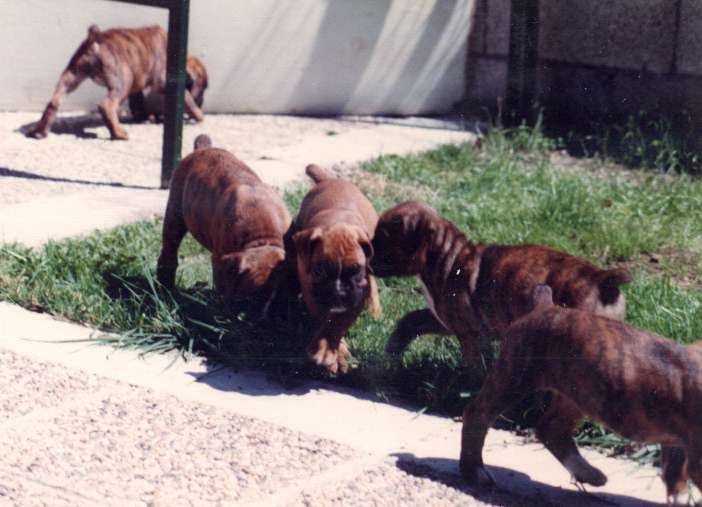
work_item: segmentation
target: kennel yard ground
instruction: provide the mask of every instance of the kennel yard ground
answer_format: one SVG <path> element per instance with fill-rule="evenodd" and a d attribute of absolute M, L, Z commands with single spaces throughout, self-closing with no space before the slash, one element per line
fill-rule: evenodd
<path fill-rule="evenodd" d="M 587 457 L 610 477 L 608 485 L 583 495 L 570 481 L 567 473 L 542 446 L 503 431 L 490 431 L 484 457 L 502 490 L 485 497 L 465 488 L 456 472 L 461 424 L 446 418 L 418 413 L 416 408 L 385 404 L 364 393 L 312 382 L 286 390 L 255 372 L 237 372 L 194 358 L 186 362 L 168 355 L 147 355 L 84 343 L 95 331 L 1 302 L 0 317 L 0 505 L 507 505 L 659 505 L 666 495 L 656 469 L 586 451 Z M 48 241 L 163 214 L 167 193 L 159 187 L 161 127 L 153 125 L 128 125 L 130 142 L 111 142 L 99 120 L 84 116 L 66 124 L 74 131 L 38 141 L 24 138 L 16 129 L 38 118 L 36 114 L 0 113 L 0 242 L 18 242 L 37 247 Z M 184 153 L 198 133 L 207 132 L 217 146 L 232 150 L 270 183 L 280 187 L 300 181 L 306 163 L 351 165 L 381 154 L 420 151 L 442 143 L 470 141 L 473 137 L 455 123 L 413 119 L 399 121 L 370 118 L 320 119 L 279 116 L 208 115 L 203 124 L 184 126 Z"/>

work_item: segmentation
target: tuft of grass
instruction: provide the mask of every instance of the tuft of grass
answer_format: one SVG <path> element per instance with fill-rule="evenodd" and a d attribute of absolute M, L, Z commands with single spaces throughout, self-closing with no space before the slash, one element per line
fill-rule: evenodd
<path fill-rule="evenodd" d="M 370 198 L 379 212 L 408 198 L 425 200 L 477 242 L 545 244 L 587 258 L 602 266 L 629 266 L 635 274 L 635 281 L 624 288 L 628 303 L 628 322 L 687 344 L 702 335 L 702 181 L 688 176 L 662 177 L 652 174 L 635 181 L 614 170 L 610 177 L 558 170 L 550 160 L 558 145 L 538 129 L 520 128 L 490 130 L 478 148 L 470 145 L 448 145 L 414 156 L 383 156 L 346 173 Z M 188 236 L 180 249 L 177 292 L 162 291 L 153 277 L 160 246 L 160 222 L 152 221 L 133 224 L 80 239 L 50 243 L 37 252 L 15 245 L 0 246 L 0 298 L 28 307 L 37 308 L 117 334 L 108 341 L 152 353 L 178 348 L 185 353 L 202 353 L 238 367 L 264 369 L 286 382 L 319 374 L 305 359 L 303 343 L 310 330 L 305 328 L 304 308 L 298 301 L 279 308 L 278 318 L 268 323 L 252 322 L 244 312 L 223 306 L 211 288 L 210 259 L 207 253 Z M 358 366 L 337 381 L 364 388 L 386 399 L 405 399 L 431 410 L 457 415 L 486 374 L 482 365 L 464 365 L 455 338 L 430 336 L 413 342 L 400 360 L 392 360 L 383 355 L 386 340 L 400 316 L 427 304 L 413 279 L 379 280 L 383 317 L 376 322 L 364 313 L 349 331 L 349 343 Z M 591 425 L 584 426 L 580 440 L 613 449 L 631 449 L 630 444 Z M 285 192 L 284 199 L 291 210 L 297 210 L 308 188 L 303 184 Z M 525 414 L 512 419 L 520 426 L 529 415 Z M 676 269 L 677 259 L 685 259 L 684 269 Z"/>

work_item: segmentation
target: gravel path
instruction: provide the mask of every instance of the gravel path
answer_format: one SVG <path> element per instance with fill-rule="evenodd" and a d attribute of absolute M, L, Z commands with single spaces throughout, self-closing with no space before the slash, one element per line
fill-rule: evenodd
<path fill-rule="evenodd" d="M 66 506 L 80 498 L 108 505 L 215 506 L 226 502 L 260 499 L 280 489 L 361 456 L 359 452 L 344 445 L 236 414 L 230 411 L 88 374 L 77 376 L 77 372 L 60 366 L 30 360 L 0 349 L 0 407 L 7 408 L 0 423 L 0 446 L 3 450 L 0 472 L 0 497 L 22 505 L 41 501 L 54 506 L 53 495 L 59 489 L 68 495 Z M 44 486 L 46 491 L 37 491 L 26 483 L 27 479 Z"/>
<path fill-rule="evenodd" d="M 232 410 L 201 403 L 25 357 L 0 348 L 0 408 L 4 409 L 0 423 L 0 446 L 4 451 L 0 464 L 0 505 L 69 505 L 148 506 L 288 505 L 292 506 L 375 505 L 487 505 L 473 498 L 454 473 L 443 477 L 409 463 L 400 468 L 392 458 L 374 457 L 350 446 L 238 414 Z"/>

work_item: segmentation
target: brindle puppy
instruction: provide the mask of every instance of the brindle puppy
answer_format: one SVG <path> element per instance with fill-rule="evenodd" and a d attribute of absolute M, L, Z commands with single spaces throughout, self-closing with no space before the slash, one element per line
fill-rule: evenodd
<path fill-rule="evenodd" d="M 215 289 L 229 302 L 246 302 L 256 304 L 264 317 L 284 277 L 284 235 L 291 223 L 291 217 L 280 196 L 260 179 L 251 169 L 229 152 L 211 147 L 210 139 L 202 134 L 195 140 L 195 151 L 180 162 L 173 174 L 163 227 L 162 251 L 158 260 L 157 277 L 161 284 L 168 288 L 174 287 L 178 259 L 177 254 L 180 243 L 187 232 L 212 253 L 213 278 Z"/>
<path fill-rule="evenodd" d="M 363 308 L 364 303 L 369 303 L 374 318 L 381 314 L 376 283 L 371 273 L 370 264 L 373 254 L 371 240 L 377 221 L 377 214 L 369 201 L 352 183 L 335 177 L 320 167 L 311 164 L 305 170 L 315 183 L 304 199 L 286 242 L 287 256 L 291 264 L 290 269 L 296 273 L 304 301 L 313 319 L 314 331 L 307 349 L 309 356 L 318 364 L 333 372 L 346 372 L 350 355 L 344 336 Z"/>
<path fill-rule="evenodd" d="M 164 93 L 151 90 L 147 96 L 141 91 L 130 94 L 128 102 L 133 120 L 138 122 L 149 121 L 154 122 L 161 121 L 164 113 L 164 108 L 165 98 Z M 194 56 L 187 56 L 186 71 L 187 76 L 185 88 L 189 91 L 198 107 L 202 109 L 204 102 L 204 93 L 208 86 L 208 75 L 203 62 L 198 58 Z"/>
<path fill-rule="evenodd" d="M 64 95 L 75 90 L 85 78 L 89 78 L 99 85 L 104 86 L 108 89 L 107 97 L 97 106 L 113 139 L 126 140 L 129 136 L 119 123 L 118 112 L 120 105 L 128 96 L 133 95 L 133 106 L 139 110 L 139 94 L 147 87 L 164 94 L 166 79 L 167 33 L 157 25 L 134 29 L 124 28 L 116 28 L 101 32 L 96 25 L 90 25 L 88 35 L 75 52 L 59 79 L 52 97 L 39 122 L 27 131 L 27 135 L 38 139 L 46 137 L 50 127 L 54 121 Z M 198 121 L 203 121 L 203 115 L 189 91 L 185 92 L 185 108 L 189 115 Z"/>
<path fill-rule="evenodd" d="M 697 487 L 702 487 L 702 347 L 684 346 L 651 333 L 585 311 L 563 308 L 554 304 L 549 286 L 538 286 L 534 292 L 534 311 L 512 324 L 503 337 L 500 356 L 475 401 L 464 409 L 460 465 L 461 474 L 473 484 L 490 485 L 493 481 L 484 468 L 481 454 L 486 432 L 496 417 L 531 392 L 545 390 L 553 392 L 553 402 L 537 425 L 536 434 L 553 455 L 570 471 L 576 481 L 600 486 L 606 483 L 606 476 L 580 456 L 571 434 L 584 416 L 589 416 L 625 437 L 639 442 L 656 443 L 684 450 L 687 472 Z M 682 468 L 680 459 L 670 465 L 679 478 Z M 666 480 L 669 495 L 676 494 L 675 482 Z"/>
<path fill-rule="evenodd" d="M 401 353 L 415 337 L 427 333 L 458 336 L 465 359 L 475 364 L 481 353 L 490 362 L 487 339 L 504 333 L 512 322 L 532 309 L 532 292 L 535 286 L 546 283 L 553 287 L 556 303 L 563 306 L 574 307 L 622 320 L 626 306 L 618 285 L 631 281 L 629 273 L 623 269 L 604 270 L 576 257 L 547 247 L 532 245 L 474 245 L 450 222 L 442 218 L 430 207 L 420 202 L 408 201 L 386 211 L 380 217 L 373 242 L 375 254 L 372 263 L 375 276 L 418 276 L 425 290 L 429 308 L 408 313 L 398 323 L 387 344 L 387 352 L 395 354 Z"/>

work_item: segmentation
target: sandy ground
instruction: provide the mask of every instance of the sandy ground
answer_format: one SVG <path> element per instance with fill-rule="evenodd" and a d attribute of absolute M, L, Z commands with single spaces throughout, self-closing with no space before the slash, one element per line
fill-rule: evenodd
<path fill-rule="evenodd" d="M 130 139 L 124 142 L 109 140 L 109 133 L 97 114 L 62 115 L 51 133 L 43 140 L 28 139 L 18 133 L 18 129 L 39 119 L 38 113 L 11 113 L 0 115 L 0 175 L 3 183 L 0 187 L 0 205 L 21 202 L 41 196 L 54 196 L 60 193 L 86 191 L 105 186 L 111 186 L 154 189 L 160 186 L 162 138 L 162 124 L 126 124 Z M 242 115 L 208 115 L 202 124 L 189 123 L 184 126 L 183 141 L 183 154 L 190 153 L 195 137 L 201 133 L 208 133 L 216 145 L 230 150 L 243 160 L 253 164 L 258 160 L 273 157 L 277 149 L 301 142 L 306 136 L 345 132 L 352 126 L 349 122 L 322 120 L 311 122 L 300 118 L 285 116 Z"/>
<path fill-rule="evenodd" d="M 24 137 L 19 130 L 38 120 L 38 113 L 2 113 L 0 119 L 0 206 L 46 197 L 107 187 L 139 189 L 158 189 L 160 184 L 162 137 L 162 124 L 125 124 L 130 139 L 126 141 L 112 141 L 98 114 L 61 114 L 47 139 L 39 140 Z M 414 118 L 403 120 L 384 118 L 348 117 L 333 119 L 264 115 L 210 115 L 201 124 L 186 123 L 183 132 L 183 155 L 189 154 L 197 134 L 206 133 L 211 137 L 215 146 L 228 149 L 256 170 L 271 184 L 280 185 L 301 174 L 307 162 L 334 163 L 346 161 L 356 162 L 355 151 L 364 159 L 395 149 L 400 152 L 426 149 L 440 142 L 467 140 L 471 138 L 470 133 L 455 131 L 455 125 L 433 120 Z M 398 135 L 406 139 L 403 146 L 393 146 Z M 350 136 L 357 147 L 344 145 L 344 139 Z M 379 127 L 388 138 L 378 135 Z M 439 130 L 443 126 L 448 126 L 453 130 Z"/>

